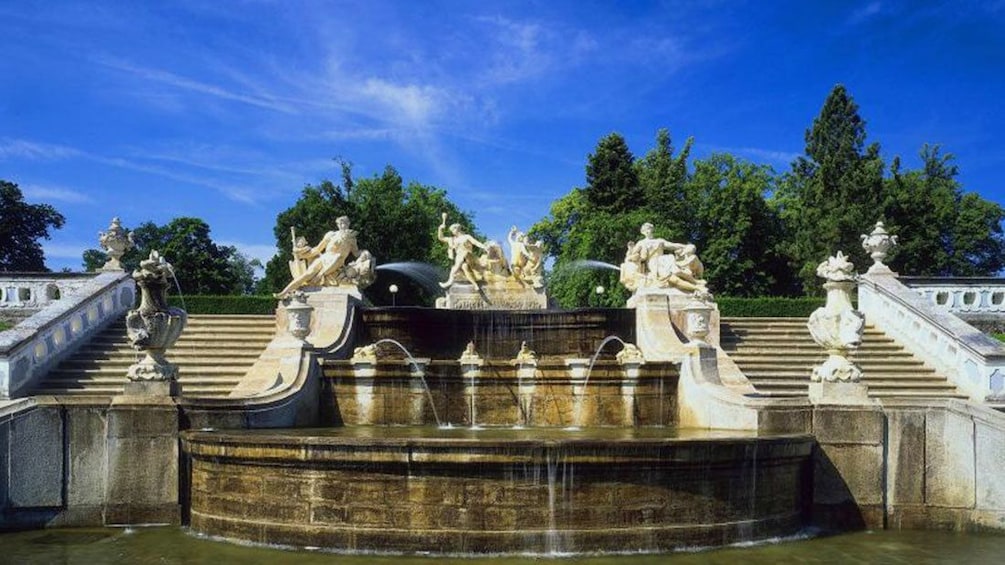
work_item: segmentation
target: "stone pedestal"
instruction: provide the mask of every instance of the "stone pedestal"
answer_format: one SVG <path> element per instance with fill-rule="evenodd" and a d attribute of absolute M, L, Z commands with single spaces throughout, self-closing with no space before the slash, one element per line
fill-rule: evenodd
<path fill-rule="evenodd" d="M 361 305 L 362 299 L 359 290 L 354 287 L 305 287 L 301 289 L 306 296 L 307 304 L 313 308 L 313 312 L 310 322 L 310 332 L 306 337 L 305 342 L 318 349 L 328 349 L 344 338 L 344 334 L 351 329 L 352 318 L 350 314 L 353 309 Z M 284 332 L 288 325 L 288 317 L 285 308 L 277 308 L 277 326 Z"/>
<path fill-rule="evenodd" d="M 693 304 L 693 297 L 675 289 L 640 289 L 628 300 L 627 307 L 636 309 L 636 323 L 637 345 L 644 355 L 646 361 L 661 361 L 680 362 L 687 351 L 682 334 L 677 328 L 686 328 L 688 323 L 688 307 Z M 703 340 L 711 345 L 718 345 L 720 316 L 717 306 L 713 303 L 708 305 L 711 309 L 708 320 L 708 333 Z"/>
<path fill-rule="evenodd" d="M 823 381 L 809 383 L 809 399 L 814 404 L 847 405 L 859 405 L 874 404 L 868 396 L 868 386 L 863 382 Z"/>
<path fill-rule="evenodd" d="M 528 287 L 514 281 L 509 281 L 502 283 L 493 283 L 484 285 L 480 288 L 469 284 L 456 283 L 446 290 L 446 296 L 437 299 L 436 307 L 447 309 L 482 310 L 539 310 L 547 308 L 547 296 L 543 288 Z"/>
<path fill-rule="evenodd" d="M 109 525 L 180 524 L 180 510 L 178 486 L 179 469 L 178 410 L 173 400 L 165 394 L 164 385 L 171 386 L 166 382 L 128 383 L 133 386 L 124 396 L 116 397 L 108 410 L 107 437 L 107 473 L 105 523 Z"/>
<path fill-rule="evenodd" d="M 171 380 L 151 380 L 147 381 L 129 381 L 124 387 L 124 395 L 128 397 L 155 398 L 162 397 L 175 397 L 181 395 L 181 385 L 177 381 Z"/>

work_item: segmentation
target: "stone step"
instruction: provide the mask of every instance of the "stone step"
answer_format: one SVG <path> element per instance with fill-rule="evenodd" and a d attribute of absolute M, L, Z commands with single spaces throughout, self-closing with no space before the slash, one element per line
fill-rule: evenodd
<path fill-rule="evenodd" d="M 868 385 L 870 389 L 884 390 L 889 389 L 934 390 L 946 390 L 955 393 L 955 387 L 938 378 L 926 380 L 917 379 L 879 378 L 863 378 L 862 382 Z M 801 379 L 750 379 L 757 389 L 804 387 L 810 383 L 808 376 Z"/>
<path fill-rule="evenodd" d="M 805 367 L 813 367 L 826 360 L 826 355 L 821 355 L 817 359 L 781 357 L 775 358 L 761 358 L 755 357 L 738 359 L 733 356 L 734 362 L 753 371 L 758 371 L 774 369 L 795 369 Z M 874 371 L 888 371 L 899 372 L 905 370 L 925 370 L 929 369 L 923 362 L 911 357 L 899 360 L 890 360 L 886 358 L 863 358 L 855 356 L 850 358 L 864 370 L 868 368 Z"/>

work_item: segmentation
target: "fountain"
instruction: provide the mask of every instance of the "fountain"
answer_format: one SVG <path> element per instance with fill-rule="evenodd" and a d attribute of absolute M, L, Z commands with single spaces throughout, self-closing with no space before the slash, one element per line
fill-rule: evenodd
<path fill-rule="evenodd" d="M 315 322 L 307 338 L 322 358 L 321 413 L 332 415 L 325 428 L 187 431 L 182 446 L 190 458 L 190 525 L 195 532 L 250 542 L 319 547 L 345 551 L 449 554 L 643 552 L 725 544 L 794 533 L 804 526 L 810 490 L 811 436 L 681 429 L 678 425 L 677 392 L 687 348 L 710 347 L 709 321 L 717 315 L 693 248 L 655 239 L 643 228 L 645 239 L 631 246 L 620 275 L 635 292 L 633 308 L 546 309 L 534 255 L 540 251 L 514 228 L 509 241 L 522 260 L 506 261 L 498 245 L 481 243 L 453 225 L 447 237 L 445 216 L 438 235 L 450 247 L 454 261 L 439 308 L 396 307 L 367 309 L 347 298 L 342 314 L 314 299 L 315 317 L 336 322 L 339 332 Z M 326 293 L 358 296 L 358 290 L 342 278 L 324 279 L 324 268 L 307 265 L 291 275 L 308 298 Z M 616 356 L 604 349 L 614 340 L 623 344 Z M 353 250 L 333 263 L 345 265 Z"/>

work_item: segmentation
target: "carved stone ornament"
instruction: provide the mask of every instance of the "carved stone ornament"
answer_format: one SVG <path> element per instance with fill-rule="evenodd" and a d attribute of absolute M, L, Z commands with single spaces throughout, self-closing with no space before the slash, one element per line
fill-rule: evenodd
<path fill-rule="evenodd" d="M 644 238 L 627 244 L 625 258 L 620 267 L 620 282 L 630 291 L 657 289 L 674 289 L 691 295 L 700 301 L 711 302 L 712 298 L 704 278 L 704 267 L 697 255 L 694 244 L 683 244 L 653 237 L 653 225 L 647 222 L 639 229 Z"/>
<path fill-rule="evenodd" d="M 712 308 L 701 302 L 696 300 L 684 308 L 686 315 L 686 324 L 685 333 L 692 342 L 699 343 L 703 343 L 710 332 L 710 323 Z"/>
<path fill-rule="evenodd" d="M 306 294 L 302 292 L 294 292 L 288 299 L 285 307 L 287 315 L 289 333 L 299 340 L 303 341 L 310 332 L 311 315 L 313 311 L 313 307 L 308 304 Z"/>
<path fill-rule="evenodd" d="M 882 221 L 878 221 L 870 234 L 861 236 L 863 250 L 869 253 L 874 262 L 868 271 L 870 273 L 885 272 L 891 272 L 888 266 L 883 263 L 890 251 L 896 247 L 897 243 L 897 236 L 889 234 L 885 229 Z"/>
<path fill-rule="evenodd" d="M 350 229 L 350 221 L 348 217 L 342 216 L 336 219 L 337 229 L 326 233 L 318 244 L 311 247 L 305 238 L 296 236 L 295 231 L 291 230 L 293 260 L 288 263 L 293 280 L 282 290 L 274 296 L 283 299 L 299 288 L 311 286 L 322 287 L 353 287 L 360 289 L 368 287 L 376 278 L 375 272 L 376 262 L 369 250 L 359 250 L 357 243 L 357 231 Z"/>
<path fill-rule="evenodd" d="M 145 353 L 144 359 L 128 368 L 127 375 L 131 381 L 174 381 L 177 377 L 177 367 L 165 360 L 164 352 L 173 345 L 184 328 L 187 321 L 187 313 L 180 308 L 167 306 L 167 289 L 169 285 L 169 275 L 174 276 L 170 264 L 163 260 L 157 251 L 152 251 L 148 259 L 141 261 L 140 266 L 132 275 L 141 291 L 141 301 L 139 307 L 129 312 L 126 317 L 126 329 L 129 342 L 134 349 Z"/>
<path fill-rule="evenodd" d="M 537 363 L 537 356 L 535 352 L 529 348 L 526 341 L 523 341 L 520 349 L 516 357 L 516 361 L 520 363 Z"/>
<path fill-rule="evenodd" d="M 851 291 L 855 285 L 854 267 L 840 251 L 818 266 L 817 275 L 827 279 L 823 287 L 827 290 L 826 304 L 812 313 L 808 322 L 808 327 L 815 342 L 824 348 L 830 356 L 823 364 L 814 368 L 811 377 L 811 381 L 842 382 L 858 382 L 861 378 L 863 372 L 846 357 L 849 351 L 858 347 L 861 343 L 864 327 L 864 316 L 853 308 L 851 301 Z"/>
<path fill-rule="evenodd" d="M 376 364 L 377 360 L 377 348 L 376 344 L 370 344 L 364 346 L 356 347 L 351 358 L 351 362 L 355 364 L 363 363 Z"/>
<path fill-rule="evenodd" d="M 469 342 L 460 356 L 459 361 L 462 365 L 471 364 L 480 364 L 483 362 L 483 358 L 477 353 L 473 342 Z"/>
<path fill-rule="evenodd" d="M 105 271 L 119 271 L 123 270 L 120 260 L 123 255 L 134 247 L 133 234 L 123 228 L 118 217 L 114 217 L 107 231 L 99 232 L 99 244 L 105 251 L 108 256 L 107 262 L 102 266 L 100 270 Z"/>
<path fill-rule="evenodd" d="M 635 345 L 631 343 L 624 343 L 623 349 L 617 353 L 615 357 L 617 362 L 622 365 L 631 364 L 636 364 L 641 365 L 645 363 L 644 356 L 641 350 Z"/>

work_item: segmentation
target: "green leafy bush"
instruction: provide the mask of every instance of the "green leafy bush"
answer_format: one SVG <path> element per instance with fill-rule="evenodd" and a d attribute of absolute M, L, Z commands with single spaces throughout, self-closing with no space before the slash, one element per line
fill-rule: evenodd
<path fill-rule="evenodd" d="M 0 320 L 0 331 L 4 331 L 14 326 L 11 324 L 3 320 Z"/>
<path fill-rule="evenodd" d="M 250 315 L 273 314 L 277 306 L 277 300 L 271 296 L 257 295 L 224 295 L 220 296 L 202 295 L 184 296 L 184 305 L 180 298 L 176 296 L 169 297 L 169 303 L 173 306 L 183 307 L 190 314 L 241 314 Z"/>
<path fill-rule="evenodd" d="M 825 301 L 824 297 L 802 297 L 798 298 L 772 297 L 741 298 L 736 297 L 717 297 L 716 300 L 722 317 L 807 317 L 816 309 L 824 305 Z"/>
<path fill-rule="evenodd" d="M 1005 342 L 1005 333 L 993 333 L 992 336 L 1000 341 Z"/>

